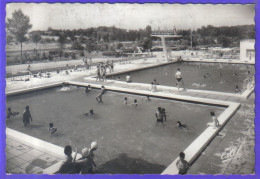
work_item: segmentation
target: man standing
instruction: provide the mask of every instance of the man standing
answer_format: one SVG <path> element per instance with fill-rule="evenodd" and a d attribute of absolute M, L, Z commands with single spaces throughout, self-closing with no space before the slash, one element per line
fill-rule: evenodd
<path fill-rule="evenodd" d="M 23 120 L 24 126 L 26 126 L 30 123 L 30 119 L 32 122 L 32 118 L 30 113 L 29 106 L 26 106 L 25 111 L 23 113 Z"/>
<path fill-rule="evenodd" d="M 183 87 L 184 90 L 184 85 L 182 77 L 182 73 L 181 73 L 179 68 L 178 68 L 176 73 L 175 76 L 175 77 L 177 81 L 178 90 L 179 92 L 180 83 L 182 83 Z"/>

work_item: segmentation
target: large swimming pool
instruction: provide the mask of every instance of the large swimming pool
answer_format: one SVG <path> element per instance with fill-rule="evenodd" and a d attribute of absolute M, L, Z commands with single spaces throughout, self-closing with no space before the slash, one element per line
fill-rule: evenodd
<path fill-rule="evenodd" d="M 12 107 L 12 110 L 20 112 L 18 116 L 6 120 L 7 127 L 57 145 L 63 147 L 66 145 L 72 145 L 73 149 L 77 147 L 79 151 L 90 144 L 94 140 L 98 142 L 99 147 L 95 155 L 95 160 L 98 167 L 97 173 L 109 173 L 113 174 L 118 173 L 130 174 L 161 173 L 178 155 L 182 151 L 193 141 L 207 128 L 206 124 L 211 121 L 209 112 L 213 110 L 218 117 L 225 108 L 213 106 L 176 101 L 172 100 L 153 98 L 148 102 L 144 96 L 137 96 L 129 94 L 123 94 L 112 92 L 107 92 L 103 97 L 103 103 L 98 103 L 95 99 L 99 92 L 98 90 L 92 90 L 89 94 L 85 94 L 84 88 L 71 87 L 71 90 L 67 92 L 60 92 L 60 87 L 13 96 L 7 98 L 7 107 Z M 160 124 L 156 126 L 155 112 L 159 106 L 165 108 L 167 113 L 167 120 L 164 126 Z M 24 127 L 22 121 L 22 113 L 26 105 L 30 106 L 33 121 L 29 126 Z M 141 105 L 136 108 L 130 105 L 123 105 L 123 97 L 127 97 L 130 104 L 136 98 Z M 48 123 L 53 122 L 58 131 L 52 138 L 48 130 Z M 176 129 L 176 121 L 180 121 L 188 126 L 188 130 Z M 83 115 L 91 109 L 94 109 L 95 117 L 88 117 Z"/>
<path fill-rule="evenodd" d="M 176 83 L 175 74 L 178 68 L 181 70 L 183 77 L 185 88 L 190 89 L 195 89 L 215 91 L 223 92 L 236 93 L 236 84 L 242 92 L 247 88 L 247 83 L 249 77 L 252 81 L 252 76 L 254 76 L 255 70 L 253 65 L 235 64 L 211 63 L 187 62 L 182 63 L 175 63 L 167 65 L 140 70 L 134 71 L 132 72 L 109 76 L 108 78 L 123 81 L 125 81 L 127 73 L 131 75 L 133 82 L 144 83 L 150 84 L 155 78 L 160 85 L 171 86 L 177 86 Z M 250 76 L 248 73 L 249 70 Z"/>

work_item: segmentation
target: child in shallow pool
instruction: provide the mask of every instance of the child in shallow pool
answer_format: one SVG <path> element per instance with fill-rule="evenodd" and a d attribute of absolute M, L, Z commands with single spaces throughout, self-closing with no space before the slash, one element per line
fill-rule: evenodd
<path fill-rule="evenodd" d="M 106 90 L 104 86 L 101 86 L 101 90 L 100 94 L 96 97 L 96 100 L 99 102 L 103 102 L 102 99 L 103 94 L 104 95 Z"/>
<path fill-rule="evenodd" d="M 126 100 L 128 100 L 126 96 L 124 99 L 124 105 L 127 105 L 128 103 L 128 101 Z"/>
<path fill-rule="evenodd" d="M 15 116 L 19 114 L 19 112 L 12 112 L 12 109 L 9 107 L 7 110 L 6 118 L 11 118 L 11 116 Z"/>
<path fill-rule="evenodd" d="M 90 113 L 86 113 L 83 115 L 89 116 L 93 116 L 94 114 L 94 110 L 92 109 L 88 112 Z"/>
<path fill-rule="evenodd" d="M 90 85 L 88 85 L 85 89 L 85 93 L 89 93 L 92 89 Z"/>
<path fill-rule="evenodd" d="M 52 137 L 53 135 L 57 130 L 57 128 L 55 128 L 53 123 L 49 123 L 49 129 L 48 129 L 50 132 Z"/>
<path fill-rule="evenodd" d="M 177 121 L 176 126 L 178 129 L 187 129 L 186 125 L 182 123 L 179 121 Z"/>

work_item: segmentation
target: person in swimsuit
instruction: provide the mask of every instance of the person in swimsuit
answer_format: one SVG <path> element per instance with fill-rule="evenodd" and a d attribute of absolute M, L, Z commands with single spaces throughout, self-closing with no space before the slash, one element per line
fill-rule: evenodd
<path fill-rule="evenodd" d="M 26 106 L 25 111 L 23 113 L 23 120 L 24 126 L 27 126 L 30 122 L 30 120 L 33 121 L 31 115 L 29 108 L 29 106 Z"/>
<path fill-rule="evenodd" d="M 179 169 L 179 173 L 177 174 L 184 175 L 188 173 L 186 172 L 190 169 L 190 165 L 185 159 L 185 155 L 182 151 L 179 155 L 179 159 L 176 163 L 176 167 Z"/>
<path fill-rule="evenodd" d="M 57 130 L 57 128 L 55 128 L 53 123 L 49 123 L 49 129 L 48 129 L 50 132 L 52 137 L 53 135 Z"/>
<path fill-rule="evenodd" d="M 124 105 L 127 105 L 128 104 L 128 100 L 126 96 L 124 99 Z"/>
<path fill-rule="evenodd" d="M 85 89 L 85 93 L 88 93 L 92 90 L 90 85 L 88 85 Z"/>
<path fill-rule="evenodd" d="M 180 84 L 181 82 L 182 84 L 184 89 L 184 85 L 182 77 L 182 73 L 181 73 L 179 68 L 178 68 L 176 73 L 175 76 L 175 77 L 177 81 L 178 90 L 179 92 Z"/>
<path fill-rule="evenodd" d="M 96 100 L 99 102 L 103 102 L 102 99 L 103 94 L 104 95 L 106 90 L 104 86 L 101 86 L 101 90 L 100 94 L 96 97 Z"/>
<path fill-rule="evenodd" d="M 9 107 L 7 110 L 6 118 L 11 118 L 11 116 L 15 116 L 19 114 L 19 112 L 12 112 L 12 109 Z"/>
<path fill-rule="evenodd" d="M 158 110 L 155 114 L 157 121 L 156 120 L 156 124 L 157 126 L 159 122 L 163 124 L 163 118 L 162 111 L 161 107 L 158 107 Z"/>

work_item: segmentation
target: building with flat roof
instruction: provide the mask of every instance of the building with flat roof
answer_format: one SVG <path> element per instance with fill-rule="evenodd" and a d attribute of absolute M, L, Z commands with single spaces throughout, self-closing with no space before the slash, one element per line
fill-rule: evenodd
<path fill-rule="evenodd" d="M 246 40 L 241 40 L 240 43 L 240 60 L 246 63 L 248 63 L 255 64 L 255 46 L 254 48 L 255 43 L 255 39 L 244 39 Z"/>

